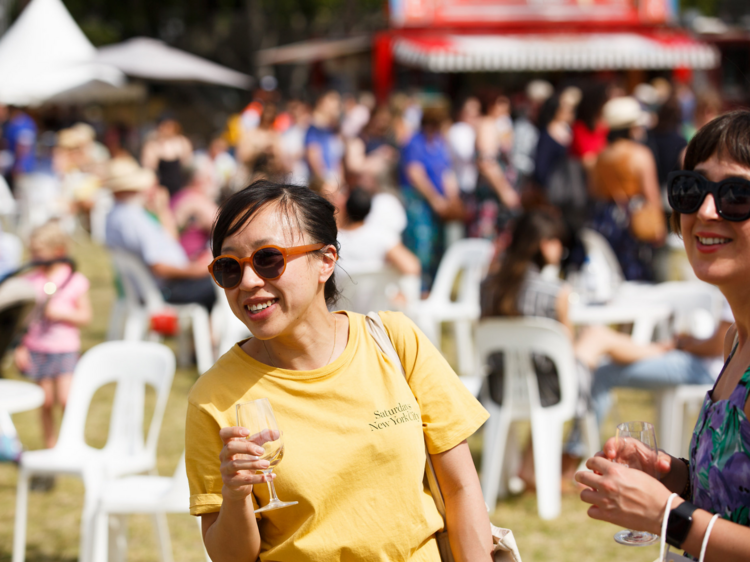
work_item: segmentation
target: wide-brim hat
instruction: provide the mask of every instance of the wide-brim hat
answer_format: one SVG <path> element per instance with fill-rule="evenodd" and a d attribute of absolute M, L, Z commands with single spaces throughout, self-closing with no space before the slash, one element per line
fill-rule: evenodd
<path fill-rule="evenodd" d="M 143 191 L 155 185 L 157 179 L 155 173 L 148 169 L 143 168 L 134 160 L 127 158 L 115 158 L 110 163 L 104 181 L 104 185 L 114 193 L 130 191 L 135 192 Z"/>
<path fill-rule="evenodd" d="M 85 123 L 79 122 L 73 126 L 59 131 L 57 139 L 57 146 L 68 149 L 73 149 L 81 147 L 89 143 L 95 139 L 95 131 L 91 126 Z"/>
<path fill-rule="evenodd" d="M 611 99 L 605 104 L 602 111 L 602 115 L 610 130 L 617 130 L 628 129 L 634 126 L 643 125 L 647 116 L 643 110 L 638 100 L 633 97 L 627 96 Z"/>

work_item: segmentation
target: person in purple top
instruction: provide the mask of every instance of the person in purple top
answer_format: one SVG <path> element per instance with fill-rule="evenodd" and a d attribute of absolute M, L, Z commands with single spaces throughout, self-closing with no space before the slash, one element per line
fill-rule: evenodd
<path fill-rule="evenodd" d="M 423 113 L 421 130 L 415 134 L 402 151 L 399 169 L 399 178 L 407 214 L 407 226 L 404 232 L 404 244 L 419 258 L 422 268 L 423 291 L 429 291 L 444 250 L 443 222 L 463 219 L 463 208 L 459 195 L 458 183 L 452 167 L 451 157 L 447 143 L 441 132 L 441 127 L 447 118 L 447 110 L 442 106 L 426 107 Z"/>
<path fill-rule="evenodd" d="M 660 534 L 664 522 L 666 541 L 696 559 L 705 547 L 705 562 L 733 562 L 750 560 L 750 343 L 750 301 L 748 294 L 750 271 L 750 111 L 734 111 L 715 118 L 703 127 L 688 145 L 683 170 L 670 174 L 666 185 L 672 210 L 672 227 L 683 236 L 687 256 L 697 277 L 720 288 L 731 308 L 736 323 L 728 330 L 724 344 L 724 367 L 713 389 L 706 395 L 691 441 L 689 459 L 677 459 L 663 452 L 651 455 L 638 440 L 607 441 L 602 452 L 586 462 L 590 471 L 577 472 L 576 479 L 585 486 L 580 498 L 591 505 L 588 516 L 635 530 Z M 706 541 L 705 536 L 714 517 L 718 517 Z M 666 514 L 669 499 L 674 494 L 671 510 Z"/>

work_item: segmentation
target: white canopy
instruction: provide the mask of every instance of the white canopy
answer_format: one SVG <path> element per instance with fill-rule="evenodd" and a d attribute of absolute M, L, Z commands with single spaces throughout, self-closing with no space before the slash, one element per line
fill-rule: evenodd
<path fill-rule="evenodd" d="M 177 81 L 197 81 L 231 86 L 244 89 L 250 88 L 251 77 L 194 55 L 171 47 L 156 39 L 139 37 L 118 44 L 101 47 L 98 51 L 97 61 L 117 68 L 131 76 L 149 79 Z"/>
<path fill-rule="evenodd" d="M 95 80 L 114 85 L 122 84 L 125 79 L 123 74 L 114 67 L 99 63 L 95 60 L 96 50 L 79 28 L 63 4 L 61 0 L 32 0 L 13 25 L 0 39 L 0 103 L 23 105 L 37 104 L 60 92 L 74 88 Z"/>
<path fill-rule="evenodd" d="M 395 40 L 394 57 L 403 64 L 423 68 L 433 72 L 521 71 L 632 69 L 661 69 L 683 67 L 702 69 L 716 68 L 720 61 L 719 53 L 714 47 L 694 40 L 679 33 L 660 34 L 612 33 L 576 33 L 512 35 L 437 35 L 425 37 L 400 37 Z"/>

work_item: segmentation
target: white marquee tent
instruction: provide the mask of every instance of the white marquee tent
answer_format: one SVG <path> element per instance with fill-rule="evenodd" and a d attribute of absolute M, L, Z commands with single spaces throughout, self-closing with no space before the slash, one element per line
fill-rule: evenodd
<path fill-rule="evenodd" d="M 98 50 L 97 61 L 117 68 L 130 76 L 155 80 L 178 81 L 196 81 L 229 86 L 246 89 L 250 87 L 251 77 L 189 53 L 171 47 L 159 40 L 145 37 L 137 37 L 118 44 L 103 46 Z"/>
<path fill-rule="evenodd" d="M 58 101 L 70 99 L 80 103 L 90 97 L 118 97 L 119 89 L 126 95 L 125 75 L 153 80 L 176 81 L 199 81 L 248 89 L 252 80 L 249 76 L 180 50 L 171 47 L 156 39 L 136 38 L 114 45 L 108 45 L 97 50 L 85 36 L 63 4 L 62 0 L 32 0 L 7 32 L 0 37 L 0 103 L 19 105 L 35 105 L 51 99 Z"/>
<path fill-rule="evenodd" d="M 80 29 L 60 0 L 32 0 L 12 26 L 0 39 L 0 103 L 23 105 L 37 104 L 58 93 L 93 82 L 101 82 L 116 86 L 125 83 L 125 75 L 117 68 L 96 61 L 96 50 Z"/>

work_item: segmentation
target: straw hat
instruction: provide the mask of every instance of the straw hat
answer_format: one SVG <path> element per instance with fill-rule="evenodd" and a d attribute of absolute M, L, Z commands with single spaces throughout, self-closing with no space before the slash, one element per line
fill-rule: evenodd
<path fill-rule="evenodd" d="M 610 100 L 604 105 L 602 114 L 604 119 L 611 130 L 616 130 L 627 129 L 634 126 L 643 124 L 646 113 L 641 109 L 641 105 L 635 98 L 627 96 L 628 97 L 620 97 Z"/>
<path fill-rule="evenodd" d="M 95 139 L 95 131 L 91 126 L 85 123 L 80 122 L 69 128 L 61 130 L 58 134 L 57 145 L 62 148 L 72 149 L 81 147 L 89 143 Z"/>
<path fill-rule="evenodd" d="M 131 192 L 137 192 L 145 190 L 155 185 L 157 179 L 155 174 L 150 170 L 140 167 L 136 161 L 128 158 L 115 158 L 110 163 L 104 181 L 104 186 L 108 188 L 114 193 L 130 191 Z"/>
<path fill-rule="evenodd" d="M 541 104 L 554 94 L 554 87 L 547 81 L 536 79 L 538 80 L 533 80 L 527 84 L 525 92 L 529 100 Z"/>

